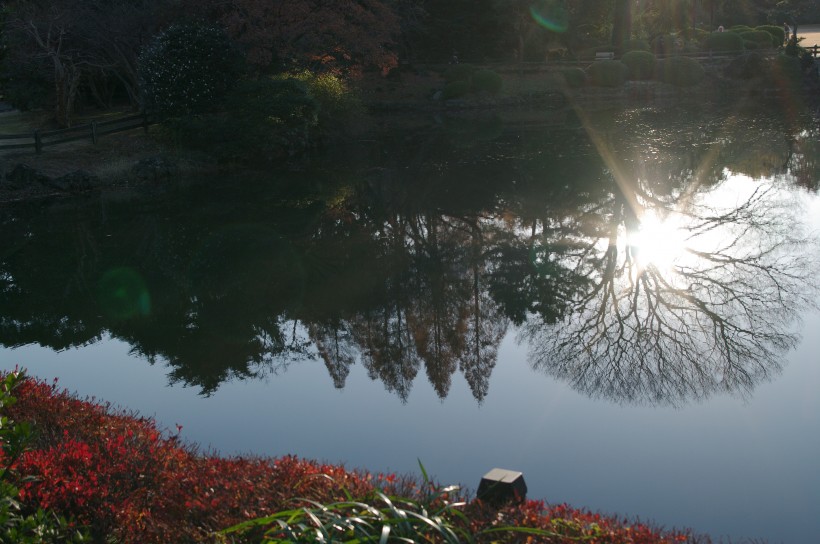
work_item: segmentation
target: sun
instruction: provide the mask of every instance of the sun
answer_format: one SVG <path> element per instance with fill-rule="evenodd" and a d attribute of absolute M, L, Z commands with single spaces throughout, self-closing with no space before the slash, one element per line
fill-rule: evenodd
<path fill-rule="evenodd" d="M 638 230 L 627 234 L 627 244 L 630 248 L 632 256 L 640 269 L 645 269 L 650 266 L 662 271 L 672 271 L 678 261 L 686 255 L 687 230 L 684 228 L 682 218 L 676 214 L 671 213 L 661 217 L 651 210 L 647 210 L 642 216 Z"/>

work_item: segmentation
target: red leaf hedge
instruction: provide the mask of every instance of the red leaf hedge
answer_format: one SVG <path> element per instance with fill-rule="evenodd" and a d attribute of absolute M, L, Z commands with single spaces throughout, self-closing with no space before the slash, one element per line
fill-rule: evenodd
<path fill-rule="evenodd" d="M 294 497 L 326 503 L 352 497 L 365 497 L 377 487 L 393 492 L 413 493 L 417 484 L 394 475 L 372 475 L 290 456 L 279 458 L 222 457 L 202 452 L 180 440 L 179 435 L 159 430 L 154 420 L 133 415 L 92 399 L 81 400 L 51 384 L 29 378 L 14 393 L 18 402 L 3 409 L 5 415 L 18 422 L 31 422 L 35 434 L 31 446 L 14 467 L 18 474 L 34 477 L 21 483 L 21 498 L 29 508 L 41 507 L 66 515 L 89 527 L 94 540 L 102 541 L 111 536 L 123 543 L 177 543 L 210 541 L 215 532 L 240 522 L 294 507 Z M 691 540 L 689 533 L 664 533 L 643 524 L 608 517 L 563 505 L 549 506 L 540 501 L 529 501 L 497 510 L 474 500 L 463 509 L 475 532 L 494 525 L 512 525 L 546 529 L 566 536 L 562 538 L 529 537 L 529 541 L 652 544 Z M 527 540 L 527 536 L 509 535 L 513 541 Z"/>

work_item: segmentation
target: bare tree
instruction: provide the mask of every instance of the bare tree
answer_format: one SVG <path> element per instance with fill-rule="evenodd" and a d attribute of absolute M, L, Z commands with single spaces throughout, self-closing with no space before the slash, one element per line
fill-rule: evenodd
<path fill-rule="evenodd" d="M 666 210 L 654 208 L 655 214 L 680 213 L 683 244 L 672 266 L 662 267 L 641 253 L 642 248 L 624 243 L 633 209 L 626 199 L 616 199 L 609 215 L 600 215 L 598 235 L 590 232 L 571 260 L 577 273 L 592 280 L 592 288 L 574 301 L 567 318 L 556 326 L 533 320 L 526 325 L 521 335 L 530 343 L 532 367 L 568 381 L 574 388 L 588 395 L 629 403 L 677 404 L 705 398 L 718 391 L 749 394 L 757 384 L 780 372 L 782 353 L 798 342 L 791 326 L 801 308 L 811 307 L 817 290 L 811 278 L 816 241 L 809 237 L 796 212 L 797 201 L 773 185 L 762 182 L 742 201 L 725 204 L 734 193 L 715 189 L 696 195 L 688 195 Z"/>
<path fill-rule="evenodd" d="M 162 23 L 163 15 L 169 3 L 164 0 L 14 0 L 6 4 L 8 16 L 5 32 L 13 46 L 9 61 L 19 65 L 46 60 L 52 68 L 54 89 L 55 120 L 62 126 L 70 126 L 80 89 L 85 83 L 98 101 L 105 104 L 105 93 L 101 91 L 101 83 L 110 78 L 118 81 L 135 107 L 138 103 L 137 58 L 142 47 Z"/>
<path fill-rule="evenodd" d="M 46 59 L 52 68 L 55 98 L 55 120 L 62 126 L 69 126 L 81 80 L 82 71 L 86 62 L 79 53 L 72 31 L 74 18 L 71 12 L 61 3 L 20 2 L 11 4 L 8 8 L 10 15 L 7 25 L 6 32 L 16 47 L 13 52 L 14 62 L 27 57 L 31 60 Z"/>

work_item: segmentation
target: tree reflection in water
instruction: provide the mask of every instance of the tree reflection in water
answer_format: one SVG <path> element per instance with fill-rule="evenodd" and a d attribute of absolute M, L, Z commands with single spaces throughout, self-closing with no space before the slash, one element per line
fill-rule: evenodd
<path fill-rule="evenodd" d="M 572 301 L 569 314 L 558 325 L 531 319 L 523 328 L 522 336 L 530 343 L 532 366 L 566 381 L 584 394 L 629 403 L 681 404 L 686 401 L 703 399 L 716 392 L 749 394 L 757 384 L 780 372 L 782 353 L 798 342 L 792 326 L 801 309 L 813 305 L 817 295 L 811 275 L 815 269 L 811 257 L 816 249 L 803 222 L 799 199 L 771 182 L 732 178 L 706 192 L 675 199 L 667 209 L 643 208 L 638 213 L 658 217 L 676 217 L 680 245 L 674 255 L 665 255 L 663 268 L 639 246 L 630 245 L 641 222 L 625 199 L 614 202 L 608 214 L 596 213 L 596 229 L 585 236 L 571 237 L 577 250 L 567 258 L 567 266 L 591 281 L 592 288 Z"/>
<path fill-rule="evenodd" d="M 361 363 L 368 375 L 406 402 L 422 369 L 440 399 L 449 395 L 454 376 L 461 373 L 478 403 L 487 397 L 500 343 L 512 325 L 530 345 L 533 367 L 568 382 L 583 393 L 621 402 L 679 404 L 720 391 L 746 393 L 779 371 L 781 354 L 796 342 L 790 322 L 818 296 L 810 278 L 817 243 L 805 233 L 790 181 L 815 191 L 818 176 L 812 129 L 787 131 L 769 123 L 759 139 L 787 142 L 759 161 L 745 141 L 721 133 L 722 122 L 706 115 L 704 125 L 642 111 L 620 119 L 605 116 L 599 130 L 618 167 L 574 125 L 513 127 L 490 122 L 493 131 L 472 131 L 467 121 L 401 136 L 396 146 L 384 141 L 386 161 L 378 168 L 334 167 L 335 179 L 326 173 L 206 187 L 119 203 L 105 199 L 8 207 L 0 210 L 0 344 L 14 347 L 34 342 L 59 350 L 114 338 L 127 342 L 136 356 L 169 366 L 169 378 L 212 394 L 226 379 L 248 379 L 286 371 L 291 364 L 322 360 L 335 388 L 343 388 L 354 364 Z M 730 170 L 754 173 L 758 181 L 728 174 Z M 636 148 L 646 157 L 630 162 Z M 470 132 L 486 137 L 464 141 Z M 716 154 L 712 141 L 725 142 Z"/>

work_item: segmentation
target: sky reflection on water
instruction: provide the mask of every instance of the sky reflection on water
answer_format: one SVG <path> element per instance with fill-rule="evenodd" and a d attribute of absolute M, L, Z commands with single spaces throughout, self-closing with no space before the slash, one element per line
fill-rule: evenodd
<path fill-rule="evenodd" d="M 57 357 L 50 350 L 34 347 L 0 351 L 1 360 L 23 362 L 41 377 L 60 376 L 62 385 L 83 395 L 94 395 L 153 416 L 168 427 L 181 423 L 185 438 L 225 453 L 296 454 L 375 470 L 417 472 L 417 458 L 443 483 L 457 482 L 474 489 L 483 473 L 494 465 L 524 471 L 532 497 L 652 519 L 667 526 L 689 526 L 716 536 L 768 538 L 772 542 L 801 542 L 816 530 L 816 508 L 820 501 L 820 476 L 815 468 L 820 448 L 820 395 L 820 367 L 816 363 L 820 337 L 809 334 L 796 350 L 789 354 L 784 375 L 758 387 L 751 399 L 718 397 L 682 408 L 638 408 L 591 400 L 560 382 L 531 371 L 525 349 L 508 337 L 502 344 L 490 394 L 482 405 L 477 405 L 465 381 L 455 380 L 447 400 L 439 400 L 429 383 L 419 379 L 406 405 L 370 380 L 361 366 L 354 366 L 344 390 L 333 390 L 323 365 L 317 361 L 297 365 L 270 381 L 235 381 L 224 384 L 210 399 L 199 396 L 195 388 L 165 385 L 166 368 L 135 363 L 122 341 L 101 342 L 83 351 L 69 350 Z M 815 314 L 803 324 L 806 331 L 820 329 L 820 316 Z"/>
<path fill-rule="evenodd" d="M 748 203 L 748 188 L 772 190 L 742 209 L 738 238 L 751 237 L 753 244 L 728 243 L 724 234 L 709 243 L 755 265 L 773 264 L 773 281 L 752 281 L 755 268 L 698 268 L 697 259 L 629 263 L 631 256 L 641 255 L 622 242 L 630 224 L 629 198 L 611 189 L 607 168 L 600 160 L 567 157 L 563 147 L 590 149 L 574 131 L 534 143 L 505 137 L 501 129 L 490 162 L 484 144 L 459 142 L 456 151 L 448 147 L 448 129 L 404 138 L 432 139 L 433 157 L 400 156 L 361 179 L 309 190 L 331 193 L 301 200 L 247 184 L 205 196 L 193 191 L 176 196 L 37 208 L 9 216 L 4 234 L 13 242 L 3 254 L 6 346 L 0 349 L 0 361 L 6 369 L 18 364 L 47 379 L 58 375 L 63 386 L 157 418 L 164 426 L 182 425 L 184 438 L 225 453 L 294 454 L 376 470 L 416 472 L 418 459 L 442 482 L 476 487 L 479 477 L 493 466 L 523 470 L 532 496 L 612 513 L 639 515 L 667 526 L 686 526 L 718 536 L 769 538 L 773 542 L 798 543 L 817 533 L 816 511 L 820 505 L 820 316 L 807 307 L 816 299 L 815 269 L 798 260 L 817 255 L 814 238 L 800 229 L 804 222 L 820 233 L 820 204 L 811 160 L 762 176 L 767 167 L 792 160 L 808 143 L 779 146 L 761 162 L 760 155 L 730 141 L 723 158 L 759 179 L 729 175 L 719 164 L 699 193 Z M 618 323 L 617 306 L 589 296 L 598 284 L 628 303 L 645 281 L 639 296 L 654 301 L 658 293 L 680 297 L 665 315 L 667 329 L 705 328 L 689 339 L 641 344 L 644 329 L 634 325 L 636 343 L 609 330 Z M 670 134 L 696 143 L 706 134 L 698 125 L 684 133 L 672 126 L 651 135 L 659 146 L 652 162 L 634 167 L 665 174 L 675 191 L 648 177 L 639 188 L 642 202 L 677 204 L 692 175 L 692 165 L 702 164 L 696 146 L 685 146 L 686 154 L 663 147 Z M 737 322 L 755 331 L 745 339 L 732 336 L 726 349 L 709 348 L 715 331 L 707 329 L 726 322 L 703 309 L 731 308 Z M 702 225 L 719 224 L 720 212 L 703 212 L 714 201 L 689 200 L 690 206 L 678 210 Z M 98 299 L 101 285 L 139 286 L 132 301 Z M 578 316 L 604 309 L 609 329 L 578 328 Z M 764 371 L 734 383 L 725 361 Z M 682 390 L 654 368 L 666 357 L 676 376 L 685 376 Z M 581 337 L 595 357 L 565 350 Z M 705 380 L 687 377 L 697 365 L 709 366 Z M 698 280 L 672 285 L 671 270 Z M 396 152 L 411 154 L 424 145 L 402 145 Z M 635 147 L 609 127 L 611 140 Z M 805 201 L 805 216 L 788 198 Z M 802 253 L 783 241 L 806 243 Z M 263 369 L 263 380 L 242 369 Z M 738 307 L 731 289 L 745 296 Z M 59 263 L 43 274 L 44 263 Z"/>

